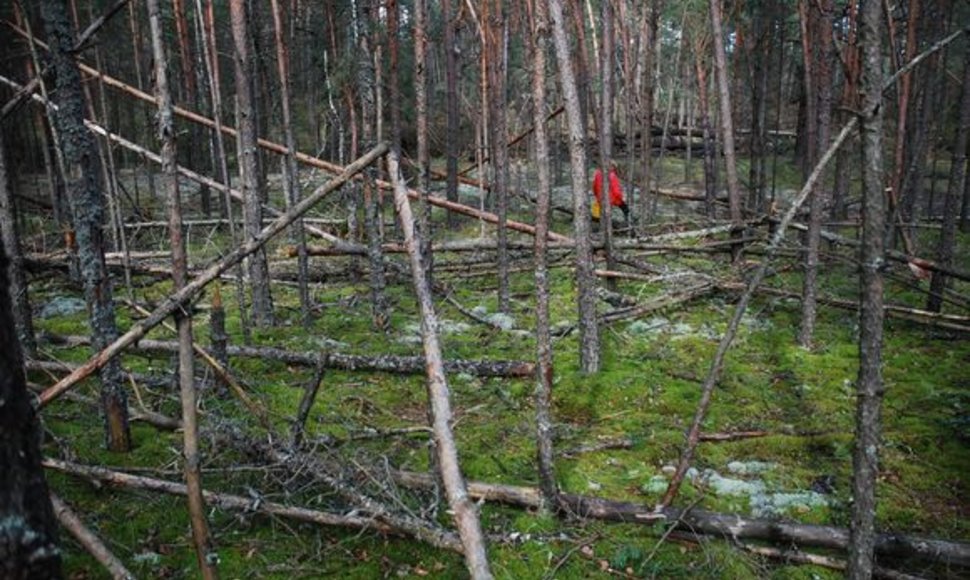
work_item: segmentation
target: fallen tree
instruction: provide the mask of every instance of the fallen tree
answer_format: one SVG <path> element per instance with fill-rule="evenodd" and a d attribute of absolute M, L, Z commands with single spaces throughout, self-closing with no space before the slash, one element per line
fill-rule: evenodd
<path fill-rule="evenodd" d="M 652 525 L 658 522 L 677 522 L 677 529 L 694 533 L 716 536 L 736 542 L 743 539 L 764 541 L 781 544 L 846 551 L 849 543 L 849 530 L 844 528 L 749 517 L 737 514 L 726 514 L 701 510 L 685 510 L 675 507 L 667 507 L 659 512 L 650 506 L 595 497 L 564 493 L 559 496 L 563 508 L 577 516 L 606 521 Z M 904 559 L 914 558 L 947 565 L 970 567 L 970 544 L 932 538 L 891 533 L 878 534 L 876 542 L 876 555 Z M 468 481 L 468 492 L 473 498 L 536 510 L 540 504 L 540 492 L 538 488 Z M 434 483 L 430 474 L 396 471 L 391 474 L 400 485 L 418 489 L 431 489 Z"/>
<path fill-rule="evenodd" d="M 232 357 L 255 358 L 314 368 L 325 368 L 349 371 L 373 371 L 404 374 L 425 373 L 424 356 L 406 356 L 386 355 L 370 356 L 323 352 L 318 353 L 296 352 L 272 347 L 227 345 L 226 353 Z M 445 371 L 488 377 L 528 377 L 534 375 L 534 363 L 524 361 L 451 359 L 445 362 Z M 129 349 L 134 352 L 177 352 L 177 342 L 148 339 L 142 339 Z M 52 341 L 69 346 L 86 346 L 90 344 L 90 338 L 81 336 L 51 337 Z"/>

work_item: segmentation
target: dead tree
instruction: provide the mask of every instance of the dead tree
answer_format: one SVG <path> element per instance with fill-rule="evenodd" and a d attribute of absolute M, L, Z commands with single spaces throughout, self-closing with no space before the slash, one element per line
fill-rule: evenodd
<path fill-rule="evenodd" d="M 883 394 L 882 359 L 884 280 L 882 269 L 885 259 L 884 236 L 886 210 L 883 186 L 883 103 L 881 91 L 883 81 L 882 58 L 882 8 L 878 2 L 868 0 L 861 3 L 859 35 L 861 50 L 861 99 L 860 128 L 863 158 L 862 169 L 863 188 L 860 299 L 860 355 L 857 385 L 856 427 L 853 456 L 852 506 L 851 533 L 847 576 L 851 579 L 860 580 L 871 578 L 872 574 L 875 534 L 876 491 L 881 424 L 880 414 Z"/>
<path fill-rule="evenodd" d="M 203 577 L 207 579 L 218 578 L 217 559 L 206 519 L 202 489 L 194 372 L 192 321 L 191 314 L 181 308 L 174 312 L 178 336 L 178 371 L 182 412 L 184 475 L 188 491 L 188 509 L 198 565 Z M 167 72 L 168 58 L 164 41 L 160 10 L 158 0 L 147 0 L 152 43 L 156 100 L 158 104 L 158 135 L 162 145 L 162 172 L 168 183 L 169 240 L 172 254 L 172 269 L 173 287 L 176 292 L 184 289 L 187 283 L 187 252 L 183 236 L 180 192 L 177 170 L 177 153 L 175 129 Z"/>
<path fill-rule="evenodd" d="M 724 45 L 724 31 L 722 21 L 722 10 L 720 0 L 709 0 L 709 9 L 711 21 L 716 79 L 720 109 L 720 119 L 723 151 L 729 197 L 729 210 L 731 222 L 740 228 L 742 221 L 740 184 L 737 172 L 734 129 L 732 115 L 731 97 L 729 85 L 729 74 Z M 732 253 L 732 258 L 736 260 L 740 252 L 740 245 Z M 736 231 L 733 235 L 740 235 L 740 231 Z"/>
<path fill-rule="evenodd" d="M 545 130 L 544 116 L 546 101 L 546 54 L 549 32 L 548 12 L 544 1 L 534 2 L 532 30 L 532 93 L 535 134 L 535 154 L 538 177 L 538 186 L 536 207 L 535 267 L 536 301 L 536 338 L 537 358 L 535 398 L 536 402 L 537 452 L 538 475 L 546 509 L 555 507 L 558 492 L 554 472 L 552 416 L 553 354 L 550 326 L 548 248 L 547 234 L 549 226 L 551 199 L 551 184 L 548 137 Z"/>
<path fill-rule="evenodd" d="M 458 460 L 457 449 L 451 427 L 452 415 L 449 391 L 444 369 L 441 349 L 438 340 L 437 319 L 434 309 L 431 292 L 421 266 L 421 259 L 414 232 L 414 222 L 406 189 L 403 184 L 396 152 L 388 154 L 388 168 L 395 185 L 394 192 L 395 207 L 400 221 L 411 264 L 413 281 L 421 314 L 421 327 L 427 374 L 427 385 L 438 466 L 450 508 L 463 545 L 466 564 L 473 579 L 486 579 L 492 577 L 485 549 L 477 508 L 468 495 Z"/>
<path fill-rule="evenodd" d="M 488 139 L 490 151 L 489 169 L 491 177 L 489 195 L 493 202 L 498 221 L 497 226 L 498 253 L 497 257 L 498 277 L 498 311 L 508 313 L 510 308 L 508 236 L 507 220 L 509 185 L 508 123 L 506 108 L 506 86 L 507 82 L 506 67 L 506 20 L 503 9 L 503 0 L 489 0 L 483 4 L 483 27 L 485 31 L 488 110 Z"/>
<path fill-rule="evenodd" d="M 23 265 L 23 256 L 18 233 L 15 208 L 15 194 L 6 164 L 6 153 L 2 135 L 0 133 L 0 232 L 3 244 L 7 249 L 9 259 L 8 278 L 17 336 L 21 346 L 28 355 L 34 353 L 35 343 L 32 316 L 28 293 L 28 287 Z"/>
<path fill-rule="evenodd" d="M 549 7 L 561 88 L 565 100 L 569 130 L 569 143 L 574 213 L 574 235 L 576 243 L 576 283 L 578 291 L 578 313 L 580 340 L 580 362 L 583 373 L 598 373 L 601 364 L 600 341 L 596 318 L 595 278 L 593 274 L 593 258 L 591 244 L 590 204 L 586 179 L 585 126 L 580 105 L 580 98 L 573 70 L 570 48 L 567 41 L 561 0 L 550 0 Z"/>
<path fill-rule="evenodd" d="M 7 255 L 0 242 L 0 344 L 5 345 L 0 350 L 0 402 L 0 456 L 0 534 L 0 578 L 61 578 L 60 552 L 57 547 L 56 525 L 41 464 L 41 454 L 39 442 L 40 427 L 27 390 L 22 357 L 18 344 L 9 288 Z"/>
<path fill-rule="evenodd" d="M 230 0 L 229 4 L 233 46 L 233 59 L 235 67 L 235 81 L 239 120 L 239 135 L 240 149 L 238 156 L 242 172 L 242 189 L 244 193 L 244 230 L 246 239 L 253 239 L 260 231 L 262 216 L 262 200 L 265 196 L 261 190 L 260 167 L 256 116 L 257 112 L 255 97 L 253 62 L 254 57 L 251 53 L 247 8 L 244 0 Z M 273 305 L 270 289 L 270 279 L 265 250 L 261 249 L 249 258 L 249 272 L 252 295 L 252 320 L 258 326 L 271 326 L 274 322 Z"/>
<path fill-rule="evenodd" d="M 81 88 L 81 76 L 74 58 L 74 34 L 64 0 L 45 0 L 41 6 L 51 52 L 57 87 L 54 100 L 59 106 L 51 113 L 58 128 L 58 137 L 66 172 L 65 179 L 70 200 L 73 226 L 80 264 L 95 350 L 102 350 L 118 337 L 111 286 L 104 260 L 104 207 L 96 141 L 84 125 L 84 98 Z M 127 409 L 127 396 L 123 384 L 120 363 L 110 360 L 101 370 L 101 399 L 105 420 L 107 447 L 113 451 L 128 451 L 131 445 Z"/>

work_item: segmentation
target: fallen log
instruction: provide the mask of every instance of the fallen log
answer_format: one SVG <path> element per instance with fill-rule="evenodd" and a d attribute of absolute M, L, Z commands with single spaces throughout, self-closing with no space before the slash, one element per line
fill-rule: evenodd
<path fill-rule="evenodd" d="M 389 355 L 369 356 L 322 352 L 318 353 L 297 352 L 270 347 L 228 345 L 226 351 L 230 357 L 256 358 L 309 367 L 317 367 L 349 371 L 372 371 L 405 374 L 420 374 L 425 372 L 423 356 L 403 356 Z M 528 377 L 534 375 L 534 366 L 532 362 L 499 360 L 495 361 L 454 359 L 445 362 L 445 371 L 487 377 Z M 172 353 L 177 351 L 177 342 L 148 339 L 140 339 L 132 351 Z M 52 337 L 52 341 L 73 347 L 90 345 L 90 338 L 81 336 Z"/>
<path fill-rule="evenodd" d="M 949 330 L 963 332 L 970 332 L 970 317 L 938 313 L 898 305 L 886 304 L 884 309 L 887 316 L 911 321 Z M 819 296 L 816 300 L 821 304 L 854 311 L 858 309 L 858 301 Z M 781 289 L 762 286 L 758 289 L 758 293 L 797 300 L 801 300 L 801 294 Z M 741 283 L 719 283 L 718 287 L 724 290 L 736 292 L 745 288 Z"/>
<path fill-rule="evenodd" d="M 670 506 L 658 512 L 651 506 L 575 494 L 560 494 L 560 500 L 564 508 L 576 515 L 599 520 L 650 525 L 661 521 L 678 522 L 678 529 L 728 539 L 734 542 L 744 539 L 766 541 L 781 544 L 846 551 L 849 544 L 849 530 L 845 528 L 748 517 L 737 514 L 726 514 L 701 510 L 684 510 Z M 907 559 L 912 558 L 953 566 L 970 567 L 970 543 L 890 533 L 877 534 L 875 550 L 878 556 Z M 540 494 L 538 488 L 468 481 L 468 492 L 473 498 L 532 509 L 539 508 Z M 434 484 L 430 474 L 394 470 L 391 475 L 399 484 L 415 489 L 432 489 Z"/>
<path fill-rule="evenodd" d="M 368 516 L 338 514 L 285 505 L 269 501 L 209 491 L 202 491 L 206 504 L 226 509 L 267 514 L 325 526 L 333 526 L 374 531 L 385 534 L 394 534 L 408 536 L 423 540 L 437 547 L 457 552 L 461 552 L 461 545 L 456 536 L 448 531 L 438 529 L 436 535 L 428 534 L 421 537 L 388 521 Z M 181 496 L 186 495 L 186 486 L 180 483 L 129 474 L 100 467 L 81 465 L 55 459 L 48 458 L 43 460 L 43 467 L 115 487 L 146 490 Z"/>

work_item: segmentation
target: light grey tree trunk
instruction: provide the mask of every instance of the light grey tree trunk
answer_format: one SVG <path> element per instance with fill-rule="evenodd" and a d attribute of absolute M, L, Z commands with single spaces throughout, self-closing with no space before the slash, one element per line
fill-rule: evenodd
<path fill-rule="evenodd" d="M 720 109 L 720 119 L 723 151 L 729 199 L 729 210 L 731 222 L 737 227 L 742 226 L 741 196 L 736 159 L 729 76 L 724 45 L 724 30 L 722 22 L 722 9 L 719 0 L 709 0 L 716 76 Z M 736 246 L 732 250 L 732 259 L 736 260 L 740 253 L 740 247 Z M 731 237 L 737 237 L 742 233 L 736 230 Z"/>
<path fill-rule="evenodd" d="M 53 114 L 66 173 L 64 177 L 69 198 L 81 272 L 88 306 L 94 348 L 97 352 L 112 343 L 118 337 L 111 284 L 104 260 L 104 208 L 96 141 L 84 125 L 84 104 L 80 73 L 74 58 L 74 35 L 64 0 L 45 0 L 41 5 L 56 77 L 55 102 L 59 105 Z M 113 359 L 101 369 L 101 402 L 105 418 L 107 447 L 113 451 L 128 451 L 131 447 L 126 390 L 123 384 L 120 362 Z"/>
<path fill-rule="evenodd" d="M 441 6 L 444 21 L 444 43 L 446 80 L 445 103 L 446 126 L 445 139 L 446 173 L 446 199 L 453 202 L 458 202 L 458 135 L 459 131 L 458 92 L 458 64 L 459 50 L 456 45 L 455 28 L 458 20 L 451 1 L 461 4 L 460 0 L 442 0 Z M 458 216 L 453 212 L 449 212 L 446 217 L 448 228 L 455 228 L 458 224 Z"/>
<path fill-rule="evenodd" d="M 854 580 L 868 579 L 872 577 L 875 534 L 876 492 L 881 423 L 881 406 L 883 394 L 882 361 L 884 279 L 881 269 L 884 262 L 884 242 L 886 213 L 883 169 L 883 101 L 881 93 L 884 74 L 882 68 L 882 38 L 883 24 L 881 3 L 875 0 L 861 0 L 859 39 L 862 53 L 860 91 L 862 97 L 860 127 L 863 154 L 862 175 L 863 180 L 862 233 L 860 296 L 860 358 L 857 382 L 857 400 L 853 468 L 851 529 L 847 576 Z"/>
<path fill-rule="evenodd" d="M 388 156 L 388 167 L 394 186 L 394 200 L 410 261 L 414 286 L 421 315 L 421 327 L 427 374 L 427 386 L 438 465 L 450 508 L 464 549 L 466 565 L 473 579 L 492 579 L 477 508 L 468 495 L 464 479 L 461 473 L 457 449 L 451 427 L 452 415 L 449 390 L 444 370 L 442 353 L 438 339 L 438 326 L 430 289 L 427 285 L 415 236 L 414 221 L 396 154 L 392 151 Z"/>
<path fill-rule="evenodd" d="M 578 311 L 580 342 L 580 363 L 582 371 L 589 374 L 598 372 L 601 364 L 599 331 L 596 318 L 596 302 L 594 268 L 590 233 L 590 196 L 588 192 L 584 125 L 580 110 L 580 100 L 573 71 L 570 49 L 566 35 L 561 0 L 550 0 L 549 7 L 561 88 L 564 97 L 569 131 L 569 143 L 574 216 L 574 235 L 576 246 L 576 283 L 578 295 Z"/>
<path fill-rule="evenodd" d="M 485 23 L 488 55 L 487 62 L 488 79 L 487 88 L 489 104 L 488 119 L 490 155 L 489 166 L 491 170 L 490 194 L 495 204 L 495 210 L 498 217 L 497 229 L 498 303 L 498 310 L 505 313 L 510 311 L 508 234 L 507 221 L 509 172 L 508 137 L 506 107 L 506 50 L 505 33 L 506 25 L 503 7 L 503 0 L 488 0 L 488 17 Z"/>
<path fill-rule="evenodd" d="M 549 32 L 548 14 L 544 2 L 536 3 L 532 28 L 532 90 L 535 150 L 538 184 L 535 221 L 536 233 L 535 237 L 536 337 L 537 359 L 535 396 L 536 402 L 537 450 L 538 473 L 544 504 L 547 509 L 556 507 L 558 491 L 554 470 L 552 408 L 553 356 L 550 327 L 547 237 L 551 202 L 551 185 L 548 138 L 545 123 L 546 93 L 546 54 Z"/>
<path fill-rule="evenodd" d="M 428 7 L 425 0 L 415 0 L 414 9 L 414 78 L 416 129 L 417 137 L 417 169 L 418 173 L 417 188 L 421 199 L 418 228 L 419 227 L 422 262 L 429 286 L 433 288 L 433 255 L 431 247 L 433 236 L 431 204 L 427 201 L 430 190 L 430 162 L 428 134 L 428 59 L 427 55 L 428 41 Z"/>
<path fill-rule="evenodd" d="M 256 116 L 258 112 L 255 96 L 253 62 L 250 46 L 249 26 L 245 0 L 229 0 L 232 35 L 233 39 L 236 95 L 240 120 L 238 124 L 240 148 L 239 161 L 242 174 L 242 188 L 244 196 L 244 230 L 246 239 L 252 239 L 261 230 L 262 212 L 262 201 L 266 196 L 261 190 L 260 167 Z M 252 320 L 255 325 L 265 327 L 274 325 L 273 303 L 270 291 L 270 279 L 265 249 L 261 249 L 248 259 L 248 265 L 252 298 Z"/>
<path fill-rule="evenodd" d="M 178 358 L 178 371 L 181 401 L 184 463 L 183 470 L 187 488 L 188 509 L 197 560 L 203 578 L 210 579 L 218 578 L 217 561 L 205 515 L 205 505 L 202 493 L 194 371 L 192 322 L 191 315 L 181 309 L 173 313 L 176 321 L 179 347 Z M 161 143 L 162 173 L 168 184 L 169 238 L 172 257 L 172 277 L 175 291 L 183 290 L 187 283 L 187 255 L 182 229 L 181 201 L 177 169 L 177 152 L 172 100 L 168 82 L 168 57 L 164 43 L 159 0 L 147 0 L 149 16 L 154 64 L 155 94 L 158 105 L 158 136 Z"/>

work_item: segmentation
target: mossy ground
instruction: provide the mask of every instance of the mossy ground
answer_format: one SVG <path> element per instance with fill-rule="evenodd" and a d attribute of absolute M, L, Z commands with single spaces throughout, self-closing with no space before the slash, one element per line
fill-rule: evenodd
<path fill-rule="evenodd" d="M 759 460 L 778 466 L 761 478 L 773 490 L 805 490 L 824 478 L 832 487 L 827 506 L 785 514 L 803 522 L 847 526 L 857 361 L 856 313 L 821 307 L 814 349 L 795 345 L 801 307 L 796 300 L 757 297 L 732 348 L 704 431 L 767 430 L 765 437 L 700 445 L 694 465 L 723 472 L 732 460 Z M 660 495 L 645 485 L 677 459 L 715 349 L 734 308 L 734 295 L 715 294 L 657 314 L 670 323 L 658 332 L 634 333 L 628 320 L 602 328 L 604 371 L 592 377 L 580 374 L 576 333 L 556 341 L 555 416 L 557 450 L 617 439 L 629 440 L 630 446 L 558 458 L 556 475 L 563 490 L 653 505 Z M 879 529 L 970 541 L 970 410 L 970 343 L 962 336 L 891 318 L 886 323 L 884 433 L 877 519 Z M 495 505 L 481 507 L 485 532 L 507 539 L 490 544 L 492 568 L 499 578 L 584 578 L 610 575 L 610 567 L 632 577 L 761 578 L 835 578 L 836 572 L 758 558 L 720 540 L 658 542 L 665 528 L 566 520 Z M 282 519 L 212 510 L 208 512 L 224 578 L 407 577 L 463 577 L 462 558 L 412 541 L 296 523 Z M 425 424 L 425 394 L 422 377 L 327 371 L 307 425 L 309 437 L 339 441 L 327 453 L 349 465 L 427 469 L 427 437 L 419 433 L 347 440 L 352 436 Z M 84 481 L 50 472 L 51 485 L 140 577 L 193 577 L 196 571 L 183 499 L 144 492 L 97 488 Z M 468 479 L 534 486 L 533 380 L 484 378 L 450 375 L 457 438 L 464 472 Z M 322 338 L 343 342 L 342 352 L 361 354 L 420 354 L 420 345 L 402 339 L 419 319 L 408 277 L 399 275 L 387 289 L 394 309 L 389 333 L 372 331 L 366 281 L 341 277 L 313 284 L 313 300 L 318 306 L 311 329 L 301 328 L 294 287 L 277 284 L 274 293 L 280 325 L 253 333 L 255 343 L 302 351 L 320 351 Z M 175 480 L 179 479 L 181 437 L 137 423 L 132 426 L 135 449 L 124 456 L 103 451 L 101 425 L 95 409 L 62 399 L 43 411 L 49 454 Z M 203 435 L 206 488 L 312 507 L 340 507 L 330 491 L 319 484 L 261 466 Z M 233 370 L 269 409 L 278 429 L 286 430 L 313 370 L 265 360 L 233 359 Z M 469 321 L 446 300 L 435 302 L 440 319 L 471 323 L 469 330 L 444 334 L 442 342 L 446 358 L 534 359 L 534 334 L 499 330 Z M 442 267 L 452 258 L 440 256 L 440 276 L 463 306 L 496 309 L 494 276 L 463 277 Z M 221 399 L 211 387 L 200 394 L 203 430 L 233 425 L 258 436 L 258 426 L 233 399 Z M 528 266 L 511 278 L 516 329 L 530 331 L 534 325 L 533 277 Z M 747 497 L 716 495 L 699 483 L 684 487 L 678 503 L 714 510 L 747 512 Z M 825 265 L 820 291 L 827 295 L 853 299 L 857 283 L 853 266 L 833 259 Z M 575 319 L 574 287 L 569 269 L 557 268 L 552 274 L 552 322 Z M 693 267 L 722 276 L 732 275 L 721 258 L 671 255 L 645 258 L 660 267 Z M 64 539 L 67 571 L 72 578 L 100 578 L 104 571 L 70 539 Z M 172 377 L 172 357 L 131 354 L 123 357 L 126 370 Z M 148 406 L 173 416 L 178 413 L 177 388 L 141 388 Z M 86 334 L 84 315 L 38 321 L 38 329 L 52 334 Z M 193 262 L 202 263 L 218 256 L 218 237 L 193 235 Z M 888 286 L 889 301 L 919 307 L 923 299 L 912 282 Z M 51 277 L 32 286 L 34 304 L 72 290 Z M 644 300 L 665 292 L 663 285 L 620 281 L 619 291 Z M 779 269 L 768 284 L 799 292 L 798 265 Z M 149 303 L 169 294 L 170 284 L 161 282 L 136 288 L 138 299 Z M 233 341 L 242 341 L 233 290 L 223 289 Z M 82 362 L 89 351 L 44 345 L 44 355 Z M 195 320 L 196 339 L 207 344 L 208 293 Z M 958 268 L 970 271 L 970 239 L 963 237 Z M 417 510 L 428 501 L 399 490 L 401 500 Z M 684 168 L 668 158 L 665 173 L 680 180 Z M 458 232 L 439 231 L 441 236 L 477 235 L 477 224 Z M 921 232 L 920 248 L 932 248 L 933 231 Z M 89 380 L 77 390 L 96 396 L 96 381 Z M 121 326 L 129 325 L 133 314 L 119 306 Z M 934 569 L 931 574 L 955 577 L 959 572 Z M 150 336 L 172 339 L 163 328 Z M 49 382 L 50 377 L 34 375 L 33 382 Z"/>

